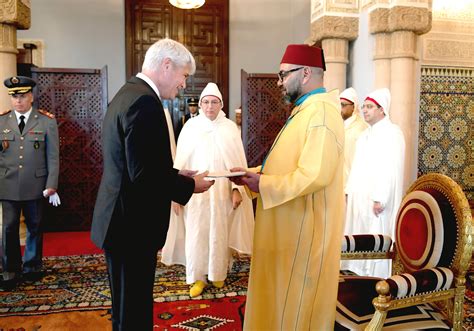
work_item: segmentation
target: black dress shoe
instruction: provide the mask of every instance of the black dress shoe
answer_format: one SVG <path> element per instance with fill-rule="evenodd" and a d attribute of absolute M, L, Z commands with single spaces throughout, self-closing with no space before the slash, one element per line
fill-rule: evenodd
<path fill-rule="evenodd" d="M 0 280 L 0 288 L 4 290 L 5 291 L 10 291 L 14 289 L 17 286 L 18 282 L 18 278 L 12 278 L 14 279 L 6 280 Z"/>
<path fill-rule="evenodd" d="M 23 274 L 23 278 L 25 281 L 32 282 L 38 281 L 42 279 L 44 275 L 44 272 L 40 271 L 36 271 L 34 272 L 28 272 Z"/>

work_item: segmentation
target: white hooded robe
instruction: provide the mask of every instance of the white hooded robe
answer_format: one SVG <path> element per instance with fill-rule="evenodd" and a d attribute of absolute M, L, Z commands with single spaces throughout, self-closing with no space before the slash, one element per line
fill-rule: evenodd
<path fill-rule="evenodd" d="M 191 284 L 198 280 L 205 281 L 207 276 L 210 281 L 222 281 L 226 278 L 228 269 L 232 260 L 232 251 L 247 254 L 252 252 L 254 218 L 251 200 L 245 192 L 243 187 L 236 186 L 226 178 L 217 178 L 214 185 L 206 192 L 193 195 L 182 211 L 179 216 L 171 212 L 170 224 L 165 245 L 162 251 L 162 262 L 167 265 L 174 264 L 181 264 L 186 266 L 186 283 Z M 215 120 L 211 121 L 200 111 L 200 115 L 187 121 L 178 138 L 176 157 L 174 167 L 178 169 L 187 169 L 196 170 L 200 173 L 207 170 L 211 172 L 216 171 L 228 170 L 234 167 L 248 168 L 243 147 L 239 132 L 234 122 L 226 118 L 224 112 L 220 111 Z M 243 200 L 237 209 L 233 211 L 232 202 L 232 189 L 239 189 Z"/>

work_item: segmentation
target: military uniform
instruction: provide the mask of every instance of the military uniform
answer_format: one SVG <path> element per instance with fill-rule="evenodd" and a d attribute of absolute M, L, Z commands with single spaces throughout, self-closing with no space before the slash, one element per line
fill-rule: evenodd
<path fill-rule="evenodd" d="M 59 166 L 59 143 L 57 123 L 53 115 L 45 111 L 30 108 L 30 112 L 22 131 L 20 132 L 18 115 L 28 115 L 28 111 L 21 113 L 10 110 L 0 113 L 0 199 L 3 210 L 3 222 L 2 226 L 3 240 L 2 244 L 4 256 L 2 258 L 4 280 L 16 279 L 21 269 L 25 273 L 33 273 L 42 269 L 42 234 L 40 228 L 42 219 L 44 198 L 43 191 L 47 188 L 56 190 L 58 182 Z M 9 90 L 9 95 L 29 93 L 34 85 L 34 81 L 26 77 L 17 76 L 5 80 L 5 84 Z M 23 211 L 27 228 L 26 246 L 22 265 L 19 236 L 20 211 Z M 29 90 L 22 90 L 22 85 L 32 85 Z"/>
<path fill-rule="evenodd" d="M 189 120 L 191 118 L 199 115 L 199 112 L 197 111 L 193 114 L 190 113 L 190 112 L 185 115 L 182 116 L 179 121 L 178 124 L 176 132 L 176 141 L 178 138 L 179 134 L 187 120 Z M 199 102 L 199 99 L 195 97 L 192 97 L 187 100 L 188 107 L 193 106 L 197 107 Z"/>

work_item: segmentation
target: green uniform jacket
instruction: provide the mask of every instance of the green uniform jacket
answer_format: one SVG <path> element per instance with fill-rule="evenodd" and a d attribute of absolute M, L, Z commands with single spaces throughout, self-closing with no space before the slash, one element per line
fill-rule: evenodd
<path fill-rule="evenodd" d="M 59 170 L 59 140 L 57 123 L 53 115 L 44 111 L 39 111 L 33 108 L 21 135 L 14 111 L 8 111 L 0 114 L 0 200 L 23 201 L 43 198 L 42 191 L 47 188 L 57 189 Z"/>

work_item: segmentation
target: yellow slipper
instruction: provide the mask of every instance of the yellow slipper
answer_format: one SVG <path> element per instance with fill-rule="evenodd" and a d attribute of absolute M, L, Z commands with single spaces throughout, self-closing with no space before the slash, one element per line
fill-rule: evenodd
<path fill-rule="evenodd" d="M 199 280 L 195 282 L 190 289 L 190 297 L 194 298 L 195 297 L 199 296 L 203 291 L 206 285 L 206 283 L 202 281 Z"/>
<path fill-rule="evenodd" d="M 222 288 L 224 285 L 224 281 L 213 281 L 212 283 L 214 287 L 218 288 Z"/>

